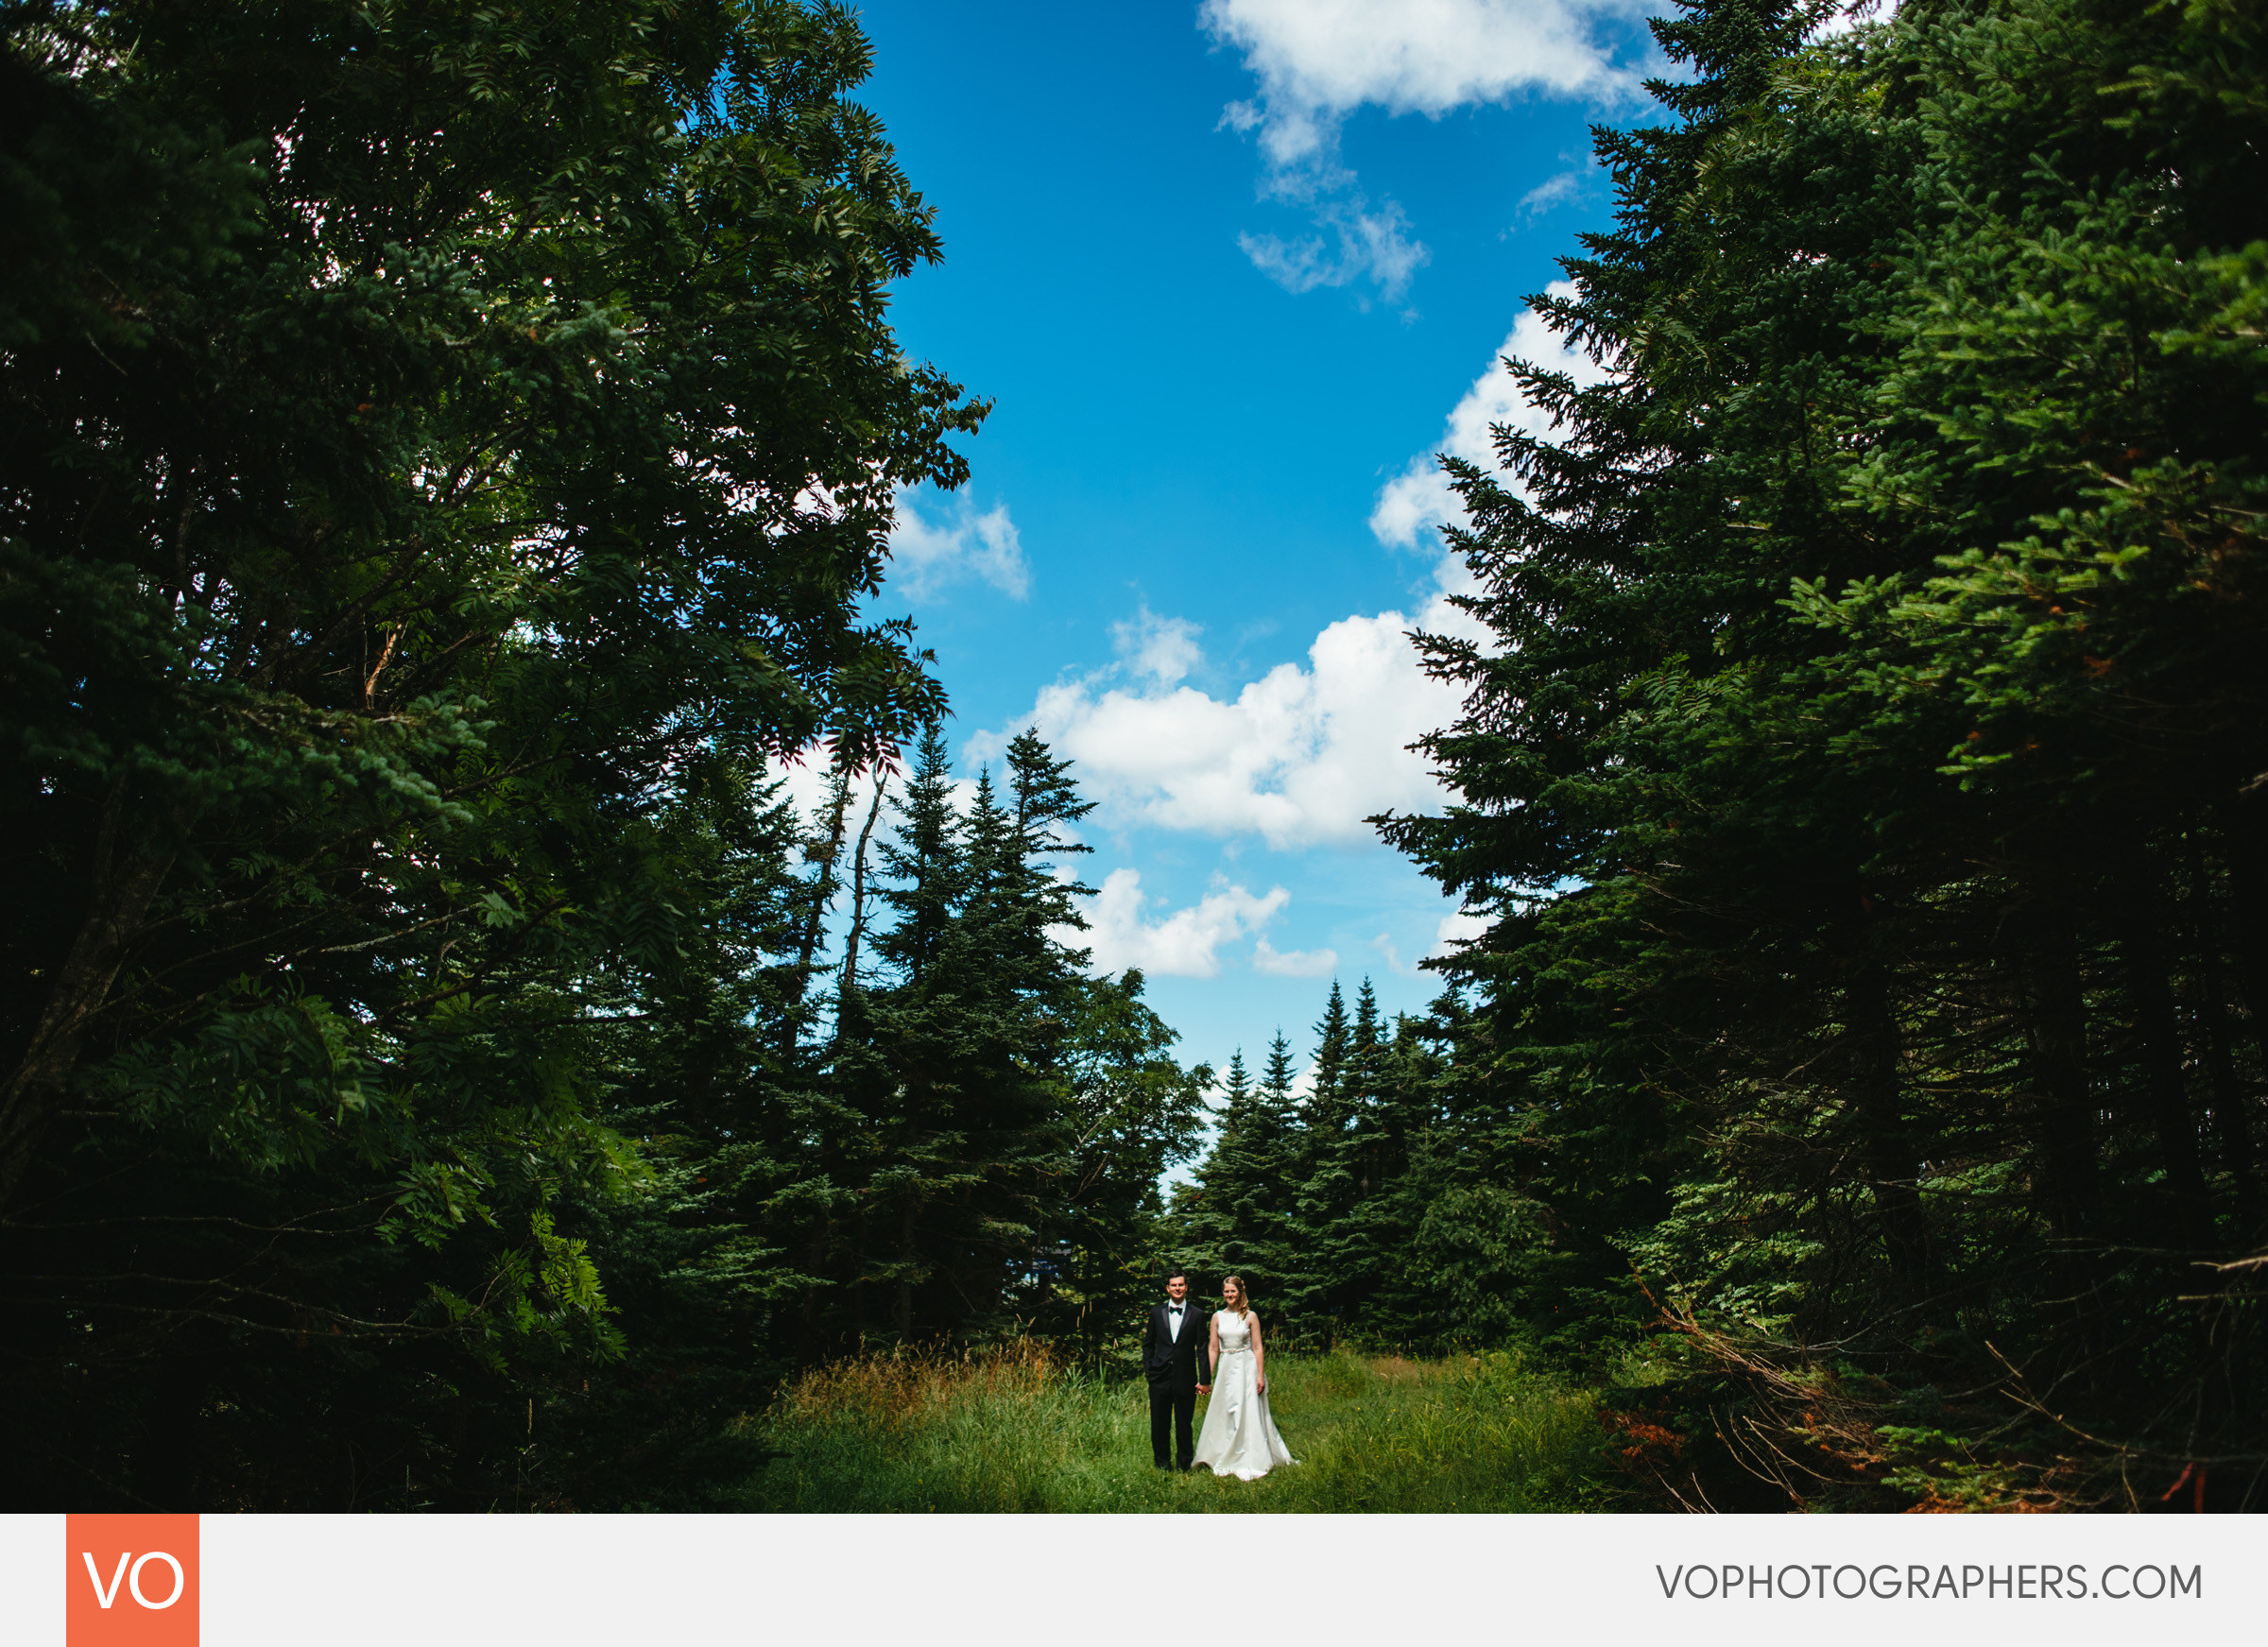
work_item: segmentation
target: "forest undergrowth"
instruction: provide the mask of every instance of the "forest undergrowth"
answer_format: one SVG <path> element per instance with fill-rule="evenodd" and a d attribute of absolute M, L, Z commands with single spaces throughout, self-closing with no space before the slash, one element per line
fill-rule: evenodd
<path fill-rule="evenodd" d="M 1427 1360 L 1348 1351 L 1270 1356 L 1271 1406 L 1299 1463 L 1255 1482 L 1158 1471 L 1150 1463 L 1146 1394 L 1141 1381 L 1066 1364 L 1035 1340 L 961 1354 L 881 1353 L 815 1370 L 783 1386 L 772 1407 L 749 1423 L 773 1455 L 730 1507 L 784 1512 L 1519 1512 L 1623 1509 L 1627 1493 L 1604 1452 L 1594 1396 L 1505 1352 Z"/>

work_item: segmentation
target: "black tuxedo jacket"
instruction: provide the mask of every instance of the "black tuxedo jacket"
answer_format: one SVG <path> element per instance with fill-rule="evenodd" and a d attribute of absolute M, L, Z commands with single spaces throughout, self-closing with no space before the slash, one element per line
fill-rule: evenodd
<path fill-rule="evenodd" d="M 1143 1347 L 1143 1369 L 1150 1383 L 1191 1386 L 1210 1383 L 1210 1315 L 1193 1299 L 1185 1303 L 1182 1328 L 1177 1341 L 1170 1331 L 1166 1304 L 1160 1304 L 1152 1310 Z"/>

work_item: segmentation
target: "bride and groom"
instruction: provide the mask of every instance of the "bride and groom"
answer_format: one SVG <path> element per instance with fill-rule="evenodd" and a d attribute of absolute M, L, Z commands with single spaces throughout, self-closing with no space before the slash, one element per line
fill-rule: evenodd
<path fill-rule="evenodd" d="M 1159 1468 L 1169 1468 L 1169 1422 L 1181 1471 L 1201 1463 L 1218 1474 L 1256 1480 L 1276 1466 L 1294 1463 L 1267 1408 L 1264 1357 L 1259 1314 L 1251 1310 L 1240 1278 L 1225 1278 L 1223 1309 L 1210 1316 L 1189 1300 L 1187 1273 L 1176 1268 L 1166 1278 L 1167 1300 L 1153 1310 L 1144 1342 L 1143 1365 L 1149 1387 L 1154 1461 Z M 1201 1434 L 1192 1441 L 1195 1397 L 1202 1392 L 1211 1396 Z"/>

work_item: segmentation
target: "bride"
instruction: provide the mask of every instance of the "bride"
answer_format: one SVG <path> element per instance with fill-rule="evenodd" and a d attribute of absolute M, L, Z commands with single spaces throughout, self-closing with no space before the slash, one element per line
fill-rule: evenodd
<path fill-rule="evenodd" d="M 1211 1316 L 1213 1385 L 1193 1463 L 1247 1481 L 1258 1479 L 1276 1466 L 1295 1463 L 1269 1413 L 1260 1317 L 1250 1310 L 1242 1279 L 1232 1276 L 1224 1279 L 1224 1309 Z"/>

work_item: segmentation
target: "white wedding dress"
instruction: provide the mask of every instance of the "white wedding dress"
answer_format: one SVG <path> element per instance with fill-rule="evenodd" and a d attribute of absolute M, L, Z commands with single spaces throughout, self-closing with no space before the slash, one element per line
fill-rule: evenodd
<path fill-rule="evenodd" d="M 1193 1463 L 1247 1481 L 1258 1479 L 1275 1467 L 1295 1463 L 1270 1415 L 1266 1398 L 1259 1389 L 1248 1320 L 1224 1310 L 1212 1317 L 1219 1329 L 1220 1353 L 1213 1371 L 1211 1391 Z"/>

